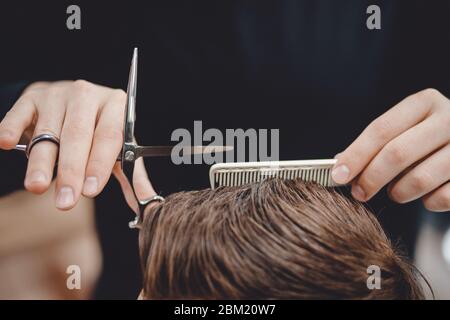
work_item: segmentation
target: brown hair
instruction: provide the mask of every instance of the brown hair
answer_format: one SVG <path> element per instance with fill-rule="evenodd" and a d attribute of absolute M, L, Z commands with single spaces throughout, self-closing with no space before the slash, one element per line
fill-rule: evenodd
<path fill-rule="evenodd" d="M 168 197 L 165 202 L 154 207 L 146 214 L 140 236 L 140 250 L 144 275 L 143 293 L 145 298 L 156 299 L 422 299 L 424 295 L 413 267 L 394 249 L 375 217 L 362 205 L 351 201 L 334 190 L 298 180 L 269 179 L 263 182 L 242 186 L 177 193 Z M 380 266 L 381 272 L 381 289 L 368 290 L 367 281 L 368 277 L 367 268 L 372 265 Z"/>

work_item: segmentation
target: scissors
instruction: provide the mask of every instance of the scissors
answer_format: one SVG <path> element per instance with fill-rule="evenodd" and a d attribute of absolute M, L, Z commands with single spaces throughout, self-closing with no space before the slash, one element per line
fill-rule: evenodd
<path fill-rule="evenodd" d="M 138 145 L 134 136 L 134 131 L 136 119 L 136 107 L 137 75 L 138 49 L 134 48 L 127 89 L 127 97 L 125 109 L 124 126 L 124 139 L 121 151 L 117 159 L 121 164 L 122 171 L 126 178 L 127 184 L 133 191 L 134 199 L 133 199 L 136 216 L 134 220 L 129 223 L 129 228 L 140 228 L 143 218 L 143 213 L 147 205 L 152 202 L 165 200 L 161 196 L 156 195 L 148 199 L 139 199 L 133 184 L 133 175 L 135 171 L 135 165 L 137 160 L 144 157 L 162 157 L 171 155 L 174 146 L 144 146 Z M 230 146 L 187 146 L 181 148 L 181 154 L 185 155 L 204 154 L 230 151 L 234 148 Z M 38 143 L 44 141 L 49 141 L 59 145 L 59 139 L 53 135 L 47 134 L 42 134 L 33 138 L 28 145 L 16 145 L 15 149 L 25 152 L 28 157 L 33 147 Z"/>

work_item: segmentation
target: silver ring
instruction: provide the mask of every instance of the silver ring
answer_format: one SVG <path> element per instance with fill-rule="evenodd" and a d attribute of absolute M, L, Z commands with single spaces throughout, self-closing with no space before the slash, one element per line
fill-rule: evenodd
<path fill-rule="evenodd" d="M 151 203 L 156 201 L 161 202 L 165 200 L 163 196 L 157 195 L 156 195 L 144 200 L 140 200 L 139 202 L 139 206 L 145 209 L 140 210 L 133 221 L 129 222 L 129 228 L 131 229 L 140 228 L 141 225 L 143 221 L 143 214 L 145 210 L 146 207 Z"/>
<path fill-rule="evenodd" d="M 32 149 L 37 143 L 45 141 L 49 141 L 55 144 L 59 147 L 59 138 L 51 134 L 41 134 L 33 138 L 27 146 L 25 151 L 28 158 L 30 154 Z"/>

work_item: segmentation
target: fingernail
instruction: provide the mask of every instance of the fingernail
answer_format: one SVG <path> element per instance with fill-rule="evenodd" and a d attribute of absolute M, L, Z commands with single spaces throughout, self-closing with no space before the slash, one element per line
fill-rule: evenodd
<path fill-rule="evenodd" d="M 59 191 L 56 201 L 56 207 L 60 209 L 64 209 L 73 205 L 74 200 L 74 196 L 73 189 L 70 187 L 62 187 Z"/>
<path fill-rule="evenodd" d="M 85 180 L 83 190 L 83 194 L 88 196 L 96 193 L 98 188 L 98 180 L 97 178 L 92 176 L 93 177 L 87 177 Z"/>
<path fill-rule="evenodd" d="M 47 179 L 46 178 L 45 174 L 41 171 L 38 170 L 31 173 L 26 177 L 26 184 L 29 185 L 37 183 L 45 183 Z"/>
<path fill-rule="evenodd" d="M 337 153 L 334 157 L 334 159 L 338 159 L 341 153 Z"/>
<path fill-rule="evenodd" d="M 338 165 L 337 167 L 333 169 L 331 174 L 334 181 L 335 182 L 339 184 L 343 184 L 347 182 L 350 174 L 350 172 L 349 168 L 345 165 Z"/>
<path fill-rule="evenodd" d="M 352 189 L 352 194 L 354 198 L 360 201 L 364 201 L 366 199 L 366 195 L 364 191 L 359 185 L 354 185 Z"/>

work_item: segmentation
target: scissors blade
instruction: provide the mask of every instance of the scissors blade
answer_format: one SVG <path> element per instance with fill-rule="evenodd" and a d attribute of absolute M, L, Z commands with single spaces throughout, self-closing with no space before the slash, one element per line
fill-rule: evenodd
<path fill-rule="evenodd" d="M 136 104 L 137 80 L 138 49 L 134 48 L 132 60 L 129 74 L 129 78 L 127 90 L 127 98 L 125 114 L 124 133 L 124 143 L 134 143 L 134 129 L 136 118 L 136 110 L 135 112 Z"/>
<path fill-rule="evenodd" d="M 176 153 L 182 155 L 208 154 L 212 153 L 225 152 L 233 150 L 233 146 L 187 146 L 183 147 L 173 146 L 138 146 L 136 149 L 138 157 L 153 157 L 170 156 L 175 147 L 177 148 Z"/>

